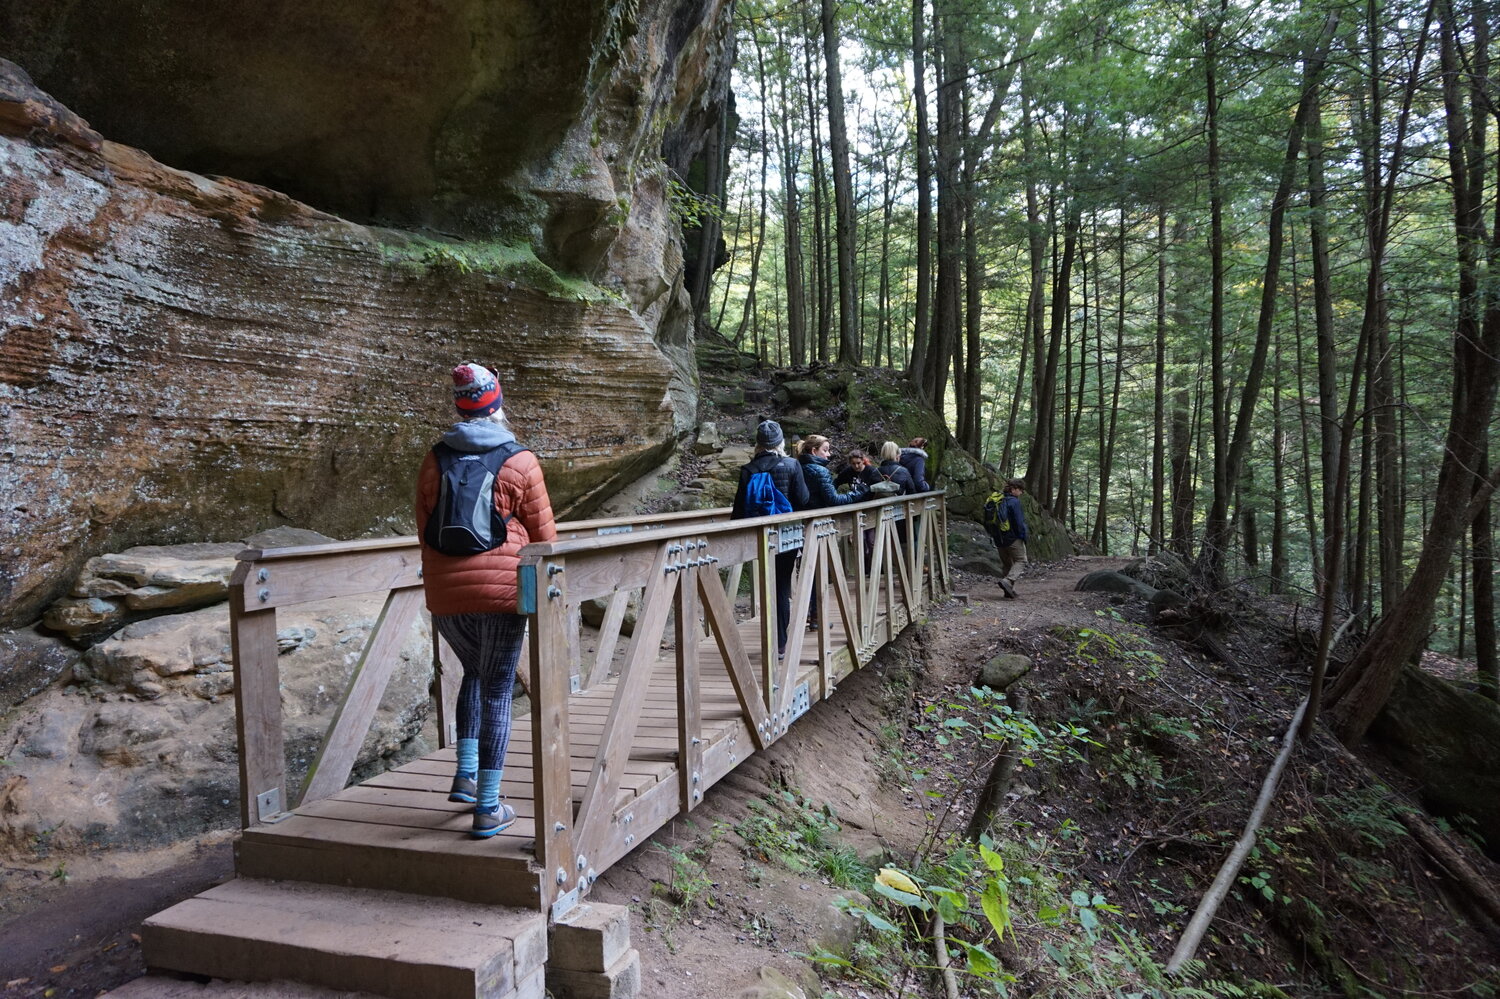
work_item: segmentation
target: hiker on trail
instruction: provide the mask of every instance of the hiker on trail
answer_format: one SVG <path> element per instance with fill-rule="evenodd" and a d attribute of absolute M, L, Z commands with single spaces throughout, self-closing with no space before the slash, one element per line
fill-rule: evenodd
<path fill-rule="evenodd" d="M 855 448 L 848 453 L 848 465 L 834 478 L 835 487 L 841 487 L 852 484 L 857 491 L 861 485 L 867 488 L 884 480 L 864 450 Z M 862 539 L 865 559 L 865 573 L 869 574 L 875 538 L 875 528 L 865 528 Z M 868 500 L 873 498 L 867 491 L 860 500 Z"/>
<path fill-rule="evenodd" d="M 926 467 L 928 455 L 925 449 L 927 442 L 926 437 L 915 437 L 910 440 L 909 445 L 900 450 L 899 462 L 910 474 L 917 492 L 927 492 L 932 488 L 926 477 Z"/>
<path fill-rule="evenodd" d="M 1015 582 L 1027 562 L 1026 541 L 1029 535 L 1020 498 L 1025 488 L 1024 479 L 1013 478 L 1006 481 L 1000 494 L 992 493 L 985 505 L 983 518 L 985 527 L 995 544 L 1002 564 L 1002 572 L 999 584 L 1007 599 L 1016 599 Z"/>
<path fill-rule="evenodd" d="M 854 478 L 854 491 L 842 494 L 837 491 L 834 479 L 828 468 L 831 451 L 830 440 L 824 436 L 813 434 L 803 440 L 798 457 L 806 484 L 810 494 L 809 509 L 845 505 L 868 498 L 866 482 Z"/>
<path fill-rule="evenodd" d="M 869 499 L 865 483 L 856 480 L 853 492 L 841 494 L 835 488 L 833 477 L 828 468 L 831 451 L 830 441 L 824 436 L 813 434 L 803 440 L 799 452 L 799 460 L 809 493 L 809 508 L 819 508 L 845 505 Z M 811 596 L 808 612 L 808 628 L 817 629 L 818 594 L 815 589 Z M 804 571 L 811 571 L 812 567 L 804 565 Z"/>
<path fill-rule="evenodd" d="M 755 456 L 741 468 L 731 519 L 763 516 L 806 509 L 809 505 L 809 493 L 803 473 L 796 460 L 785 454 L 782 428 L 775 421 L 765 420 L 757 426 Z M 775 559 L 778 638 L 778 655 L 784 655 L 790 614 L 791 581 L 800 550 L 778 553 Z"/>
<path fill-rule="evenodd" d="M 867 486 L 883 480 L 871 461 L 868 454 L 863 449 L 855 449 L 850 451 L 847 457 L 847 464 L 834 479 L 834 486 L 839 487 L 856 483 L 862 483 Z"/>
<path fill-rule="evenodd" d="M 883 480 L 895 483 L 901 487 L 900 495 L 912 494 L 919 491 L 911 473 L 900 462 L 901 450 L 895 442 L 887 441 L 882 446 L 880 455 L 881 462 L 877 470 Z"/>
<path fill-rule="evenodd" d="M 437 631 L 455 651 L 464 669 L 457 704 L 457 768 L 448 800 L 474 804 L 472 837 L 492 838 L 515 821 L 515 810 L 499 799 L 502 771 L 511 729 L 511 699 L 527 617 L 518 612 L 518 552 L 525 544 L 556 539 L 554 516 L 537 456 L 519 445 L 506 420 L 497 375 L 474 362 L 452 369 L 453 397 L 460 419 L 425 457 L 419 472 L 415 508 L 426 603 Z"/>

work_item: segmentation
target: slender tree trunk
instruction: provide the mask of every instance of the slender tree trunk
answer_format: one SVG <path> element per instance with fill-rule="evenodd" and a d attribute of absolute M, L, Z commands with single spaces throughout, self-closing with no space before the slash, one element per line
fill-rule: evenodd
<path fill-rule="evenodd" d="M 828 233 L 827 183 L 825 173 L 814 49 L 816 39 L 804 5 L 801 9 L 802 23 L 803 81 L 808 113 L 807 117 L 812 157 L 811 191 L 812 195 L 813 233 L 812 274 L 813 342 L 809 345 L 815 361 L 828 361 L 832 310 L 832 289 Z"/>
<path fill-rule="evenodd" d="M 1157 263 L 1155 334 L 1153 423 L 1151 477 L 1152 491 L 1148 553 L 1154 555 L 1163 549 L 1166 539 L 1165 497 L 1166 471 L 1165 457 L 1166 431 L 1165 409 L 1166 401 L 1166 334 L 1167 242 L 1166 238 L 1167 214 L 1164 206 L 1158 210 L 1156 247 Z"/>
<path fill-rule="evenodd" d="M 1476 477 L 1500 378 L 1500 293 L 1482 278 L 1481 256 L 1490 264 L 1500 257 L 1500 228 L 1492 224 L 1487 235 L 1483 212 L 1487 159 L 1485 135 L 1487 99 L 1474 80 L 1488 82 L 1488 29 L 1483 15 L 1473 19 L 1474 49 L 1465 60 L 1458 35 L 1462 25 L 1450 3 L 1443 3 L 1438 11 L 1444 107 L 1459 267 L 1459 305 L 1454 342 L 1453 394 L 1432 514 L 1418 560 L 1408 585 L 1385 612 L 1330 692 L 1332 727 L 1346 746 L 1360 740 L 1388 699 L 1401 669 L 1424 645 L 1438 595 L 1459 540 L 1495 487 L 1495 476 L 1482 481 Z"/>
<path fill-rule="evenodd" d="M 1031 447 L 1028 455 L 1026 479 L 1039 504 L 1045 508 L 1053 505 L 1052 459 L 1055 442 L 1053 438 L 1059 356 L 1065 334 L 1065 322 L 1068 317 L 1073 260 L 1076 253 L 1081 219 L 1081 209 L 1071 204 L 1067 207 L 1061 255 L 1053 283 L 1050 325 L 1047 337 L 1045 362 L 1037 354 L 1041 388 L 1036 394 L 1034 409 L 1036 416 Z"/>
<path fill-rule="evenodd" d="M 932 253 L 931 162 L 926 83 L 926 19 L 925 0 L 912 0 L 912 62 L 914 85 L 916 186 L 916 268 L 911 351 L 906 375 L 921 394 L 926 384 L 929 363 Z"/>
<path fill-rule="evenodd" d="M 1292 297 L 1297 389 L 1298 421 L 1301 455 L 1301 477 L 1305 519 L 1309 545 L 1309 559 L 1315 592 L 1321 593 L 1323 573 L 1318 514 L 1313 493 L 1314 474 L 1311 455 L 1311 428 L 1308 416 L 1308 397 L 1306 388 L 1300 278 L 1298 272 L 1297 242 L 1293 230 L 1290 263 L 1292 274 Z M 1331 488 L 1331 483 L 1325 483 L 1325 488 Z"/>
<path fill-rule="evenodd" d="M 1317 87 L 1338 22 L 1337 13 L 1329 15 L 1304 65 L 1304 81 L 1297 111 L 1288 133 L 1282 167 L 1268 222 L 1266 259 L 1255 342 L 1244 383 L 1232 441 L 1216 471 L 1215 491 L 1203 542 L 1203 558 L 1209 579 L 1223 582 L 1223 555 L 1230 541 L 1227 483 L 1238 480 L 1253 438 L 1253 418 L 1267 362 L 1275 318 L 1284 236 L 1285 212 L 1290 201 L 1303 134 L 1315 103 Z M 1214 324 L 1215 449 L 1216 457 L 1228 423 L 1227 409 L 1219 421 L 1218 407 L 1224 404 L 1224 386 L 1220 366 L 1222 362 L 1222 313 Z M 1222 230 L 1215 225 L 1215 310 L 1222 310 Z M 1216 123 L 1210 132 L 1211 162 L 1216 156 Z M 1210 168 L 1211 184 L 1215 183 L 1216 168 Z"/>
<path fill-rule="evenodd" d="M 799 367 L 807 363 L 807 307 L 804 278 L 803 242 L 799 191 L 797 182 L 800 166 L 800 148 L 793 135 L 791 114 L 785 112 L 779 118 L 780 152 L 780 170 L 783 192 L 783 237 L 784 281 L 786 290 L 785 337 L 791 364 Z M 777 74 L 782 108 L 790 108 L 790 99 L 785 74 Z M 784 35 L 779 38 L 782 53 L 787 52 L 787 41 Z"/>
<path fill-rule="evenodd" d="M 1325 537 L 1321 565 L 1315 571 L 1315 588 L 1321 594 L 1327 585 L 1327 567 L 1334 563 L 1334 552 L 1330 549 L 1331 525 L 1342 515 L 1335 505 L 1335 488 L 1340 462 L 1337 363 L 1329 253 L 1321 110 L 1321 89 L 1314 86 L 1314 113 L 1310 120 L 1307 164 L 1311 261 L 1314 317 L 1316 331 L 1322 515 Z M 1317 717 L 1318 705 L 1313 702 L 1308 713 L 1311 718 Z"/>
<path fill-rule="evenodd" d="M 1228 540 L 1227 517 L 1230 482 L 1228 465 L 1227 373 L 1225 369 L 1223 199 L 1219 137 L 1218 58 L 1220 41 L 1218 37 L 1227 13 L 1227 0 L 1221 0 L 1216 19 L 1202 26 L 1205 81 L 1206 85 L 1205 130 L 1207 141 L 1207 180 L 1210 216 L 1210 318 L 1209 322 L 1212 448 L 1212 489 L 1211 510 L 1203 541 L 1201 561 L 1212 581 L 1221 581 L 1225 545 Z"/>
<path fill-rule="evenodd" d="M 962 86 L 966 75 L 959 44 L 959 12 L 952 9 L 952 0 L 944 0 L 937 5 L 939 62 L 938 66 L 937 195 L 937 271 L 936 312 L 926 384 L 928 398 L 940 416 L 944 412 L 949 371 L 962 325 L 961 273 L 962 269 L 962 195 L 961 188 Z"/>
<path fill-rule="evenodd" d="M 770 127 L 768 115 L 768 90 L 763 45 L 759 33 L 754 33 L 757 65 L 757 77 L 761 110 L 760 145 L 761 163 L 759 183 L 760 199 L 758 231 L 752 256 L 749 283 L 741 319 L 733 341 L 737 347 L 741 345 L 755 308 L 761 257 L 765 242 L 766 221 L 768 214 L 768 190 L 767 186 L 770 139 Z"/>
<path fill-rule="evenodd" d="M 839 341 L 838 360 L 840 364 L 853 365 L 858 361 L 858 345 L 855 276 L 856 223 L 850 171 L 849 150 L 845 118 L 838 36 L 835 13 L 835 0 L 821 0 L 821 22 L 825 64 L 825 77 L 828 106 L 831 169 L 835 196 L 839 306 Z"/>
<path fill-rule="evenodd" d="M 1481 693 L 1500 702 L 1500 670 L 1497 666 L 1496 621 L 1494 602 L 1494 543 L 1491 522 L 1491 503 L 1487 501 L 1481 503 L 1472 524 L 1473 593 L 1476 672 Z M 1491 472 L 1488 450 L 1488 429 L 1479 447 L 1481 457 L 1476 469 L 1478 481 L 1488 480 Z"/>
<path fill-rule="evenodd" d="M 1108 514 L 1111 476 L 1116 445 L 1117 420 L 1120 404 L 1122 375 L 1125 364 L 1124 354 L 1126 301 L 1126 229 L 1125 212 L 1123 204 L 1120 208 L 1118 260 L 1118 282 L 1116 308 L 1116 324 L 1113 366 L 1114 370 L 1107 432 L 1102 427 L 1104 416 L 1100 414 L 1101 428 L 1100 486 L 1095 529 L 1095 543 L 1102 554 L 1108 554 Z M 1102 393 L 1102 371 L 1099 387 Z"/>

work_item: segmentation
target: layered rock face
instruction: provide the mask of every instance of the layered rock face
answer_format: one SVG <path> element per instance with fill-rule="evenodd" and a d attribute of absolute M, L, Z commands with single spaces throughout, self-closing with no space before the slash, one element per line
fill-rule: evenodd
<path fill-rule="evenodd" d="M 29 622 L 70 585 L 88 556 L 135 546 L 240 537 L 285 522 L 342 538 L 407 529 L 415 465 L 452 413 L 445 371 L 463 359 L 497 368 L 517 433 L 541 455 L 556 509 L 576 516 L 663 455 L 693 420 L 696 389 L 682 260 L 661 151 L 667 137 L 701 124 L 716 75 L 727 70 L 727 1 L 669 0 L 653 3 L 446 2 L 382 15 L 350 3 L 262 4 L 252 26 L 200 4 L 163 0 L 141 4 L 10 4 L 0 11 L 0 54 L 36 71 L 40 86 L 16 66 L 0 64 L 0 556 L 0 626 Z M 385 224 L 441 223 L 445 232 L 355 223 L 331 211 Z M 233 173 L 280 187 L 187 172 L 179 166 Z M 44 91 L 57 87 L 98 130 Z"/>

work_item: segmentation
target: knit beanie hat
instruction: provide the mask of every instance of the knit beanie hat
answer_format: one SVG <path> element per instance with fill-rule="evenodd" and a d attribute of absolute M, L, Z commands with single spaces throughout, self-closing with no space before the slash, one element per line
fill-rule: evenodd
<path fill-rule="evenodd" d="M 757 446 L 773 448 L 781 444 L 784 438 L 782 429 L 777 422 L 770 420 L 765 420 L 758 425 L 756 435 L 756 442 Z"/>
<path fill-rule="evenodd" d="M 503 399 L 502 392 L 496 375 L 481 365 L 472 362 L 459 365 L 452 370 L 454 403 L 459 413 L 464 418 L 484 417 L 492 414 L 502 407 Z"/>

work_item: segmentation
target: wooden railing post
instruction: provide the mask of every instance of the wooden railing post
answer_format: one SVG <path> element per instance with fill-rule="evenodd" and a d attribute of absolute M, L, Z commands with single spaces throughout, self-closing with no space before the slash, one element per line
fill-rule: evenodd
<path fill-rule="evenodd" d="M 233 573 L 230 588 L 230 626 L 235 689 L 236 727 L 240 750 L 239 761 L 241 824 L 246 829 L 279 816 L 288 808 L 276 633 L 276 613 L 274 607 L 264 609 L 254 606 L 252 574 L 257 571 L 254 562 L 240 562 Z"/>
<path fill-rule="evenodd" d="M 852 588 L 855 592 L 854 598 L 858 633 L 853 642 L 863 655 L 869 631 L 868 616 L 868 602 L 866 592 L 866 577 L 868 569 L 866 558 L 865 536 L 867 512 L 862 510 L 855 514 L 853 535 L 850 540 L 853 546 L 854 564 L 852 575 Z"/>
<path fill-rule="evenodd" d="M 431 624 L 429 619 L 433 649 L 434 678 L 431 692 L 436 701 L 436 713 L 439 747 L 444 748 L 456 745 L 457 739 L 456 707 L 458 691 L 462 681 L 462 666 L 452 648 Z"/>
<path fill-rule="evenodd" d="M 771 528 L 760 528 L 756 560 L 757 604 L 762 657 L 762 690 L 768 713 L 777 711 L 776 691 L 777 675 L 777 629 L 774 555 L 773 548 L 780 548 L 770 542 L 775 530 Z"/>
<path fill-rule="evenodd" d="M 674 596 L 674 626 L 678 730 L 678 770 L 681 812 L 686 813 L 701 803 L 705 786 L 703 782 L 703 738 L 698 648 L 704 625 L 699 620 L 697 576 L 700 558 L 706 561 L 706 556 L 699 556 L 700 540 L 692 539 L 684 544 L 688 556 L 678 571 L 679 577 Z M 704 539 L 700 547 L 706 551 L 708 544 Z"/>
<path fill-rule="evenodd" d="M 529 660 L 536 847 L 538 864 L 543 868 L 543 905 L 549 905 L 568 892 L 576 890 L 586 875 L 586 864 L 574 855 L 568 700 L 571 692 L 570 680 L 565 560 L 555 555 L 521 565 L 521 609 L 529 615 Z"/>

